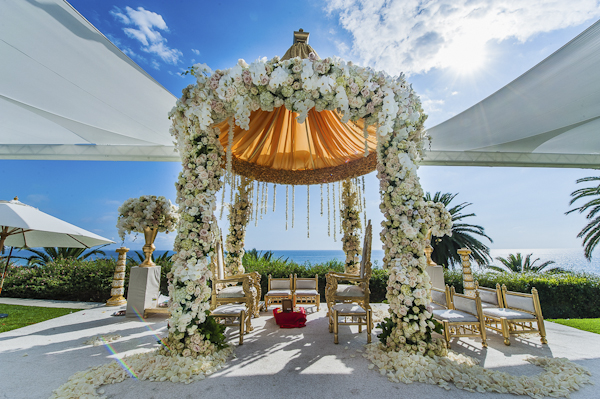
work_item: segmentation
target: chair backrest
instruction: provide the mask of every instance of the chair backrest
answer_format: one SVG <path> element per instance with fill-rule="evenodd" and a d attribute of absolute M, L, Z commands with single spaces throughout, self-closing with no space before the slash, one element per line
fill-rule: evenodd
<path fill-rule="evenodd" d="M 466 312 L 478 317 L 479 312 L 478 311 L 477 301 L 479 298 L 476 293 L 476 298 L 460 294 L 455 293 L 452 298 L 453 304 L 454 309 L 460 311 Z"/>
<path fill-rule="evenodd" d="M 475 283 L 475 288 L 478 292 L 482 302 L 489 303 L 497 306 L 498 307 L 503 307 L 502 296 L 502 292 L 498 283 L 495 289 L 484 287 L 479 287 L 477 280 Z"/>
<path fill-rule="evenodd" d="M 508 291 L 505 285 L 502 286 L 503 299 L 506 307 L 509 308 L 517 309 L 532 313 L 536 313 L 534 302 L 534 296 L 537 296 L 537 291 L 532 290 L 532 294 L 521 293 Z"/>
<path fill-rule="evenodd" d="M 432 287 L 431 291 L 432 301 L 433 302 L 439 305 L 441 305 L 445 307 L 448 307 L 446 290 L 442 290 L 438 288 Z"/>
<path fill-rule="evenodd" d="M 216 245 L 217 257 L 216 261 L 217 277 L 220 281 L 221 280 L 225 278 L 224 261 L 222 242 L 222 237 L 221 239 L 217 241 Z"/>
<path fill-rule="evenodd" d="M 371 260 L 370 262 L 371 255 L 372 231 L 371 220 L 369 220 L 367 226 L 365 230 L 365 234 L 364 238 L 362 256 L 360 266 L 360 278 L 362 279 L 371 277 Z"/>
<path fill-rule="evenodd" d="M 292 275 L 290 274 L 289 278 L 277 278 L 273 279 L 270 274 L 268 277 L 268 288 L 269 290 L 273 289 L 278 290 L 278 289 L 287 290 L 291 290 L 292 288 Z"/>
<path fill-rule="evenodd" d="M 317 276 L 316 274 L 314 278 L 297 278 L 297 274 L 294 274 L 294 285 L 295 289 L 311 289 L 318 290 L 318 274 Z"/>

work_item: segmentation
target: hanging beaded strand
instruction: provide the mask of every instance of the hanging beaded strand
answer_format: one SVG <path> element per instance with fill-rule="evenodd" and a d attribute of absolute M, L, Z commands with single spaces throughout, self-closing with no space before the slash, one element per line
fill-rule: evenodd
<path fill-rule="evenodd" d="M 310 185 L 307 185 L 307 238 L 311 237 L 310 236 L 309 232 L 310 228 Z"/>
<path fill-rule="evenodd" d="M 330 205 L 330 184 L 327 184 L 327 204 L 328 224 L 327 222 L 328 230 L 328 237 L 331 237 L 331 224 Z"/>
<path fill-rule="evenodd" d="M 225 191 L 226 187 L 225 184 L 224 184 L 221 189 L 222 189 L 221 206 L 220 213 L 220 217 L 219 217 L 222 221 L 223 216 L 224 204 L 225 195 Z"/>
<path fill-rule="evenodd" d="M 288 213 L 289 195 L 289 187 L 290 186 L 286 185 L 286 232 L 288 229 Z"/>
<path fill-rule="evenodd" d="M 256 193 L 256 197 L 254 206 L 255 214 L 255 226 L 257 226 L 258 218 L 259 200 L 259 194 L 260 182 L 256 182 L 256 190 L 255 188 Z"/>
<path fill-rule="evenodd" d="M 292 188 L 292 213 L 291 228 L 294 228 L 295 210 L 295 185 L 293 185 Z"/>
<path fill-rule="evenodd" d="M 337 231 L 336 222 L 336 205 L 335 188 L 335 184 L 334 182 L 332 186 L 333 206 L 333 234 L 334 242 L 337 242 L 336 235 Z"/>
<path fill-rule="evenodd" d="M 321 183 L 320 186 L 321 200 L 320 215 L 322 218 L 323 214 L 323 183 Z"/>
<path fill-rule="evenodd" d="M 276 206 L 276 184 L 273 184 L 273 212 L 275 212 Z"/>
<path fill-rule="evenodd" d="M 264 207 L 263 205 L 264 213 L 265 216 L 268 211 L 268 184 L 266 183 L 264 183 L 265 196 L 264 197 Z"/>
<path fill-rule="evenodd" d="M 362 190 L 363 196 L 362 194 L 363 206 L 364 224 L 365 228 L 367 224 L 367 213 L 366 215 L 367 210 L 366 206 L 365 187 L 365 178 L 366 177 L 362 176 Z"/>
<path fill-rule="evenodd" d="M 339 213 L 338 211 L 339 217 L 339 232 L 341 236 L 343 233 L 342 219 L 341 215 L 342 205 L 342 189 L 341 182 L 338 181 L 338 208 L 340 211 Z"/>

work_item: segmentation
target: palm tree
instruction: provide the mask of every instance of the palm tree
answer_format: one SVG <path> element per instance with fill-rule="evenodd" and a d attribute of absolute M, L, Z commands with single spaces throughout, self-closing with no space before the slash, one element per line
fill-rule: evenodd
<path fill-rule="evenodd" d="M 35 254 L 28 257 L 28 265 L 31 266 L 36 265 L 43 266 L 46 264 L 59 259 L 86 259 L 93 255 L 106 256 L 106 253 L 100 249 L 110 244 L 106 244 L 95 249 L 85 252 L 87 248 L 66 248 L 44 247 L 43 250 L 37 250 L 28 248 L 27 250 Z"/>
<path fill-rule="evenodd" d="M 572 198 L 569 205 L 573 205 L 577 200 L 592 196 L 592 199 L 581 206 L 568 211 L 567 214 L 577 211 L 583 213 L 589 209 L 589 213 L 585 216 L 590 222 L 578 233 L 577 238 L 583 238 L 584 253 L 587 260 L 591 260 L 593 251 L 600 241 L 600 215 L 597 214 L 600 212 L 600 184 L 595 187 L 588 187 L 579 189 L 571 193 Z M 587 177 L 576 180 L 577 183 L 600 181 L 600 177 Z"/>
<path fill-rule="evenodd" d="M 470 258 L 478 264 L 483 265 L 489 263 L 492 259 L 490 255 L 490 249 L 477 238 L 472 235 L 488 238 L 490 243 L 494 241 L 486 235 L 482 226 L 464 223 L 460 223 L 463 219 L 476 216 L 474 213 L 462 214 L 460 212 L 472 204 L 465 202 L 450 207 L 450 203 L 458 194 L 436 192 L 433 199 L 428 191 L 423 198 L 427 201 L 439 202 L 443 203 L 452 217 L 453 224 L 451 236 L 436 237 L 432 240 L 431 244 L 433 248 L 432 259 L 435 263 L 448 267 L 461 263 L 460 255 L 456 252 L 462 248 L 467 248 L 471 250 Z"/>
<path fill-rule="evenodd" d="M 524 260 L 521 253 L 517 253 L 516 255 L 510 253 L 507 258 L 497 257 L 495 259 L 501 262 L 504 267 L 502 267 L 491 265 L 486 266 L 486 268 L 499 272 L 521 273 L 530 272 L 540 273 L 543 272 L 566 272 L 566 270 L 555 266 L 548 268 L 548 266 L 555 263 L 554 261 L 547 261 L 538 265 L 534 264 L 541 259 L 538 258 L 531 262 L 531 254 L 526 255 Z"/>

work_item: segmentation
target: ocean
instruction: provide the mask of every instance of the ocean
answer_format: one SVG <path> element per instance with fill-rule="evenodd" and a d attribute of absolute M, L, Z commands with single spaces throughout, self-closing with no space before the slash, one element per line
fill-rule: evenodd
<path fill-rule="evenodd" d="M 551 260 L 556 261 L 555 265 L 564 269 L 595 274 L 600 276 L 600 256 L 596 257 L 590 262 L 586 260 L 583 254 L 583 249 L 492 249 L 491 254 L 494 260 L 491 264 L 498 265 L 501 263 L 494 258 L 499 257 L 506 257 L 511 253 L 515 254 L 519 252 L 524 256 L 528 254 L 533 254 L 531 258 L 533 260 L 539 258 L 538 264 Z M 345 257 L 343 250 L 272 250 L 274 258 L 288 259 L 301 265 L 316 264 L 324 263 L 330 260 L 344 261 Z M 374 268 L 380 268 L 383 262 L 384 250 L 373 250 L 371 257 Z M 118 254 L 114 251 L 105 251 L 107 255 L 116 259 Z M 155 250 L 155 256 L 159 256 L 168 251 L 162 250 Z M 27 256 L 26 251 L 21 251 L 16 255 Z M 475 263 L 474 270 L 478 271 L 480 269 Z M 17 261 L 18 263 L 23 264 L 23 261 Z M 267 250 L 259 250 L 259 252 L 264 252 Z"/>

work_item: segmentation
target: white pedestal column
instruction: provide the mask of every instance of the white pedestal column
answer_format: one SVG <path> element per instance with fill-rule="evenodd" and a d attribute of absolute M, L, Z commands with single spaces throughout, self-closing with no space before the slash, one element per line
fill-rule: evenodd
<path fill-rule="evenodd" d="M 144 317 L 144 310 L 156 307 L 157 299 L 159 295 L 161 270 L 161 266 L 145 267 L 136 266 L 131 268 L 128 289 L 127 302 L 126 317 Z"/>

